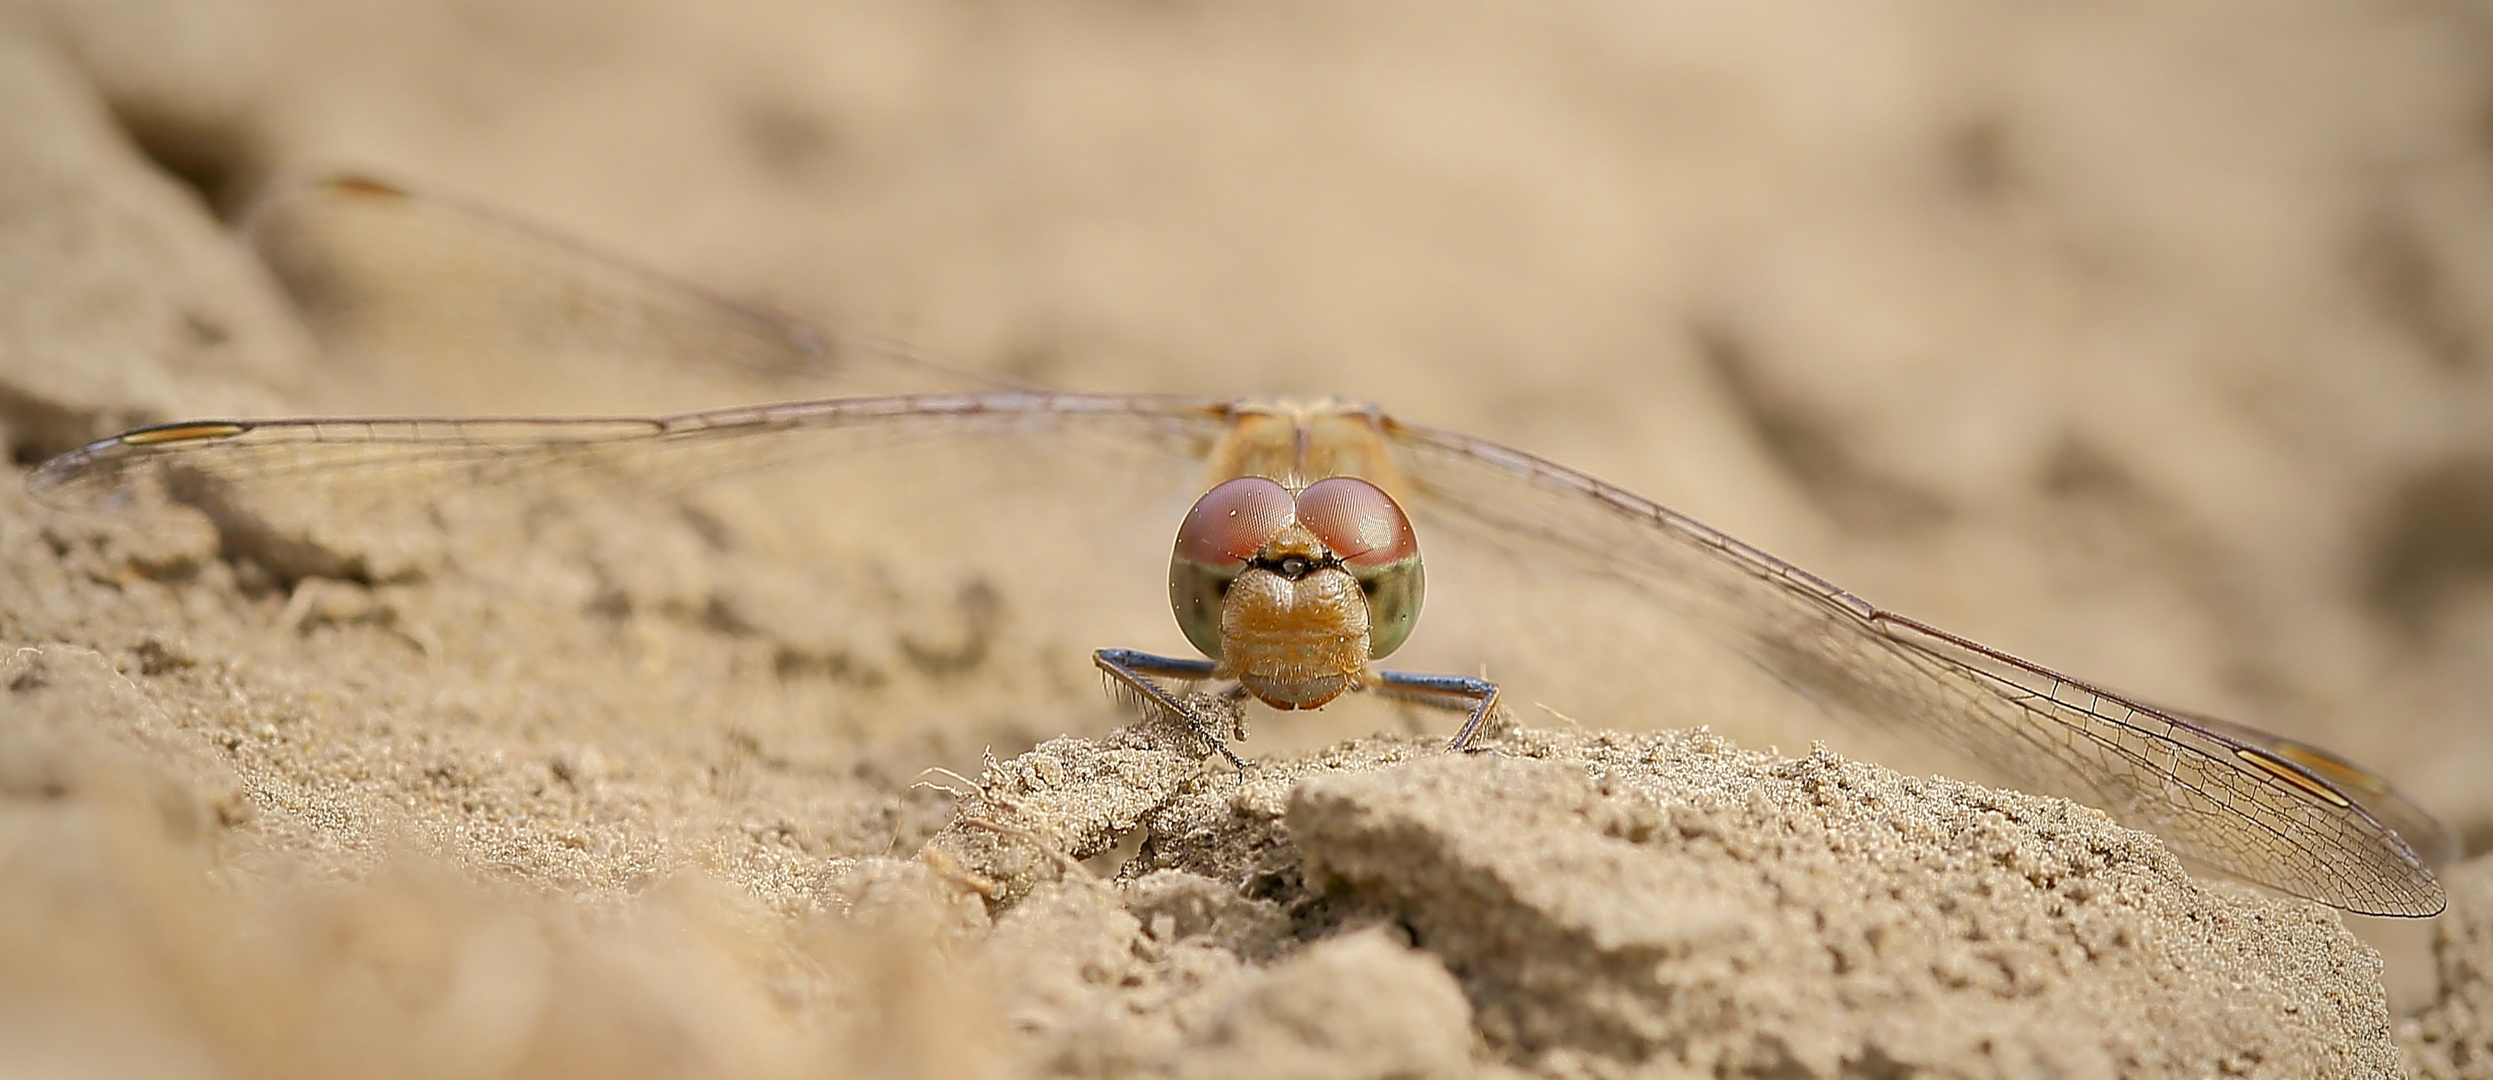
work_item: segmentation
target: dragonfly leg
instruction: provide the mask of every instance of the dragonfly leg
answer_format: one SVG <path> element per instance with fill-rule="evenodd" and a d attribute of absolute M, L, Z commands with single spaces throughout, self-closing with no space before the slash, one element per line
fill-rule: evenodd
<path fill-rule="evenodd" d="M 1389 670 L 1378 672 L 1376 691 L 1385 695 L 1450 709 L 1468 709 L 1466 722 L 1449 744 L 1448 751 L 1463 751 L 1469 747 L 1498 701 L 1499 687 L 1486 679 L 1460 676 L 1419 674 Z"/>
<path fill-rule="evenodd" d="M 1219 736 L 1205 725 L 1201 717 L 1154 677 L 1193 682 L 1212 678 L 1214 665 L 1210 660 L 1173 658 L 1128 649 L 1099 649 L 1094 652 L 1095 665 L 1108 675 L 1123 696 L 1129 697 L 1140 709 L 1181 721 L 1243 774 L 1245 762 L 1226 747 Z M 1234 690 L 1224 695 L 1233 699 L 1243 695 L 1243 690 Z"/>

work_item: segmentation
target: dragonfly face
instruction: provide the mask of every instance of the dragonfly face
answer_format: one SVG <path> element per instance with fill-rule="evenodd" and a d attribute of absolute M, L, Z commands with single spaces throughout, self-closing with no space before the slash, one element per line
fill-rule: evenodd
<path fill-rule="evenodd" d="M 1424 579 L 1416 539 L 1407 516 L 1381 488 L 1356 477 L 1329 477 L 1294 492 L 1266 476 L 1245 476 L 1222 482 L 1196 503 L 1181 526 L 1172 557 L 1170 583 L 1172 610 L 1192 645 L 1216 662 L 1215 677 L 1236 679 L 1255 697 L 1279 709 L 1315 708 L 1366 682 L 1367 662 L 1388 656 L 1406 640 L 1419 614 Z"/>

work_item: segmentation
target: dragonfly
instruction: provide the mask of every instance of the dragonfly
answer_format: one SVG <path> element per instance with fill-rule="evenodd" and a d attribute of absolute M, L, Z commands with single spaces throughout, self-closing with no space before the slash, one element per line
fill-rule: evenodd
<path fill-rule="evenodd" d="M 867 547 L 941 539 L 983 543 L 1003 581 L 1062 589 L 1037 611 L 1072 625 L 1110 608 L 1104 589 L 1136 596 L 1158 561 L 1189 657 L 1094 641 L 1093 664 L 1144 706 L 1187 718 L 1199 707 L 1177 689 L 1209 681 L 1286 711 L 1365 691 L 1450 708 L 1464 717 L 1449 749 L 1480 749 L 1484 726 L 1521 686 L 1540 699 L 1618 686 L 1610 707 L 1651 711 L 1656 687 L 1697 702 L 1746 701 L 1743 678 L 1811 711 L 1944 749 L 1975 776 L 2088 804 L 2154 834 L 2197 865 L 2355 913 L 2423 917 L 2446 905 L 2433 868 L 2456 855 L 2450 830 L 2377 773 L 2321 748 L 2246 726 L 2147 703 L 1875 605 L 1814 574 L 1650 500 L 1525 451 L 1413 423 L 1364 402 L 1061 392 L 1004 383 L 714 294 L 484 209 L 354 176 L 290 184 L 247 216 L 244 229 L 326 342 L 425 344 L 511 378 L 560 349 L 610 363 L 836 388 L 809 399 L 678 412 L 525 417 L 484 415 L 188 420 L 135 428 L 43 462 L 28 479 L 37 500 L 56 507 L 130 512 L 179 505 L 246 520 L 259 503 L 305 503 L 317 523 L 503 489 L 700 493 L 752 476 L 798 469 L 828 486 L 787 488 Z"/>

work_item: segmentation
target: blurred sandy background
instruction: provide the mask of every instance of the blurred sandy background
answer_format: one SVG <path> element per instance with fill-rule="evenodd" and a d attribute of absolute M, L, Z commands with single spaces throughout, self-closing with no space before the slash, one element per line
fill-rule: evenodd
<path fill-rule="evenodd" d="M 952 362 L 1073 388 L 1348 394 L 1587 469 L 1817 570 L 1881 604 L 2155 700 L 2236 718 L 2343 751 L 2391 776 L 2458 828 L 2475 854 L 2493 837 L 2493 282 L 2493 14 L 2461 4 L 1899 5 L 1872 11 L 1755 4 L 1216 5 L 1180 3 L 334 3 L 118 1 L 11 5 L 0 29 L 10 163 L 0 233 L 16 249 L 0 285 L 0 417 L 20 466 L 128 423 L 204 414 L 405 408 L 392 393 L 320 377 L 308 347 L 214 228 L 277 175 L 340 165 L 481 201 L 738 295 L 917 345 Z M 62 604 L 0 612 L 0 641 L 91 644 L 126 669 L 148 654 L 149 619 Z M 306 702 L 420 698 L 422 670 L 331 684 L 281 636 L 233 648 Z M 2436 992 L 2422 928 L 2366 926 L 2389 955 L 2393 1005 L 2418 1009 Z M 310 816 L 269 831 L 280 854 L 386 844 Z M 606 756 L 719 739 L 716 731 L 604 743 Z M 594 681 L 593 643 L 544 666 Z M 875 775 L 854 799 L 880 806 L 908 779 Z M 940 818 L 931 797 L 873 814 Z M 1007 755 L 1050 733 L 1019 729 L 994 747 Z M 361 874 L 388 860 L 366 849 L 336 864 Z M 216 698 L 206 680 L 166 714 Z"/>

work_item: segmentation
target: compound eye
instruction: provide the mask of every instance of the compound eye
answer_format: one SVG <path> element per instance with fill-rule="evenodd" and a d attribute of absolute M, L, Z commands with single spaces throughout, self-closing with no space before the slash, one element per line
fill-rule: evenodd
<path fill-rule="evenodd" d="M 1222 654 L 1220 627 L 1221 602 L 1232 583 L 1265 544 L 1294 521 L 1293 496 L 1281 484 L 1263 477 L 1240 477 L 1216 486 L 1195 503 L 1180 527 L 1172 557 L 1169 583 L 1172 612 L 1189 641 L 1208 658 L 1219 659 Z"/>
<path fill-rule="evenodd" d="M 1242 564 L 1252 559 L 1260 548 L 1293 521 L 1293 500 L 1287 489 L 1269 478 L 1240 477 L 1219 484 L 1201 497 L 1181 524 L 1174 557 L 1207 566 Z"/>
<path fill-rule="evenodd" d="M 1302 491 L 1296 499 L 1296 517 L 1336 556 L 1355 571 L 1364 568 L 1380 568 L 1418 557 L 1417 543 L 1407 516 L 1383 490 L 1364 480 L 1351 477 L 1335 477 L 1319 481 Z"/>
<path fill-rule="evenodd" d="M 1415 626 L 1424 595 L 1424 575 L 1416 537 L 1408 518 L 1385 492 L 1365 480 L 1336 476 L 1309 486 L 1297 498 L 1297 518 L 1336 556 L 1359 583 L 1370 611 L 1370 656 L 1381 659 L 1398 649 Z"/>

